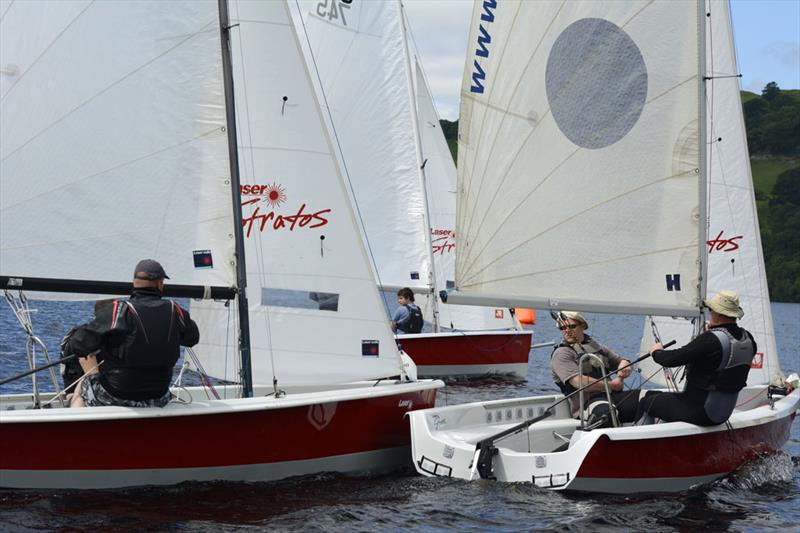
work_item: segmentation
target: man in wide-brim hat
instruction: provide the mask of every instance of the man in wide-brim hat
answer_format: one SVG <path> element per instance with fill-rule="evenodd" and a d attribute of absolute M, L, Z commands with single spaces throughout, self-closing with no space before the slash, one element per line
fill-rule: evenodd
<path fill-rule="evenodd" d="M 667 421 L 684 421 L 704 426 L 716 425 L 727 421 L 735 406 L 739 391 L 745 387 L 751 363 L 757 351 L 757 344 L 752 335 L 737 324 L 737 319 L 745 315 L 737 294 L 729 290 L 722 290 L 704 302 L 710 314 L 705 331 L 680 349 L 664 350 L 660 343 L 653 346 L 650 351 L 655 361 L 665 367 L 687 366 L 686 389 L 678 393 L 651 391 L 641 400 L 639 408 L 639 420 L 645 424 L 654 417 Z"/>

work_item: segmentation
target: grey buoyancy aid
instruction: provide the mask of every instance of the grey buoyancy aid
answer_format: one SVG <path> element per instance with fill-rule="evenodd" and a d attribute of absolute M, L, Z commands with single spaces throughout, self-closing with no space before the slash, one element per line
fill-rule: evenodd
<path fill-rule="evenodd" d="M 738 339 L 725 328 L 714 328 L 709 331 L 714 334 L 720 342 L 722 347 L 722 356 L 713 378 L 705 389 L 709 392 L 704 403 L 704 410 L 709 419 L 714 422 L 720 424 L 724 422 L 729 418 L 735 407 L 739 392 L 746 384 L 747 377 L 752 360 L 755 354 L 755 349 L 749 335 L 743 330 L 743 339 Z"/>
<path fill-rule="evenodd" d="M 577 355 L 579 360 L 584 355 L 588 353 L 593 354 L 602 362 L 602 369 L 596 358 L 588 358 L 584 360 L 580 369 L 580 373 L 591 377 L 595 379 L 600 379 L 606 373 L 610 371 L 608 357 L 602 353 L 600 344 L 588 337 L 588 342 L 571 344 L 563 343 L 557 345 L 551 353 L 551 358 L 557 349 L 563 347 L 567 347 L 573 350 Z M 568 394 L 577 390 L 570 384 L 555 380 L 555 384 L 559 387 L 564 394 Z"/>
<path fill-rule="evenodd" d="M 709 331 L 714 334 L 720 342 L 722 349 L 721 361 L 716 370 L 717 374 L 710 385 L 708 390 L 718 390 L 728 392 L 737 392 L 745 386 L 750 366 L 755 355 L 755 349 L 749 336 L 743 329 L 743 339 L 737 339 L 731 332 L 724 328 L 714 328 Z"/>

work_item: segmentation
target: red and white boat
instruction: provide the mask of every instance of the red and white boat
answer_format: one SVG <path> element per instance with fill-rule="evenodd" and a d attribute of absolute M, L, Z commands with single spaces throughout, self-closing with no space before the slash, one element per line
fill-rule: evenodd
<path fill-rule="evenodd" d="M 173 402 L 163 409 L 139 409 L 116 407 L 30 409 L 31 395 L 4 396 L 0 405 L 0 427 L 3 437 L 0 441 L 0 486 L 20 488 L 98 488 L 174 484 L 186 481 L 264 481 L 322 472 L 384 473 L 409 463 L 409 422 L 403 418 L 409 410 L 433 406 L 437 383 L 369 383 L 313 391 L 288 389 L 280 399 L 270 395 L 271 387 L 255 387 L 253 399 L 208 400 L 203 389 L 192 388 L 176 391 L 178 398 L 191 403 Z M 54 449 L 53 442 L 76 444 Z"/>
<path fill-rule="evenodd" d="M 505 216 L 472 226 L 469 221 L 487 211 L 486 196 L 460 197 L 458 233 L 470 245 L 458 248 L 456 286 L 451 302 L 607 312 L 658 316 L 646 325 L 645 351 L 658 338 L 684 343 L 703 329 L 703 301 L 708 293 L 729 288 L 738 292 L 745 314 L 739 323 L 753 334 L 759 347 L 735 409 L 726 424 L 705 428 L 682 422 L 593 428 L 571 417 L 561 395 L 509 399 L 430 409 L 411 414 L 413 456 L 417 471 L 426 475 L 530 482 L 547 489 L 617 493 L 681 491 L 719 478 L 760 455 L 779 452 L 788 438 L 800 401 L 800 377 L 785 378 L 780 368 L 771 314 L 743 121 L 728 3 L 720 0 L 669 2 L 631 0 L 619 3 L 575 1 L 565 7 L 554 3 L 475 3 L 470 39 L 477 47 L 468 59 L 462 94 L 459 151 L 459 190 L 496 190 L 506 202 L 493 206 Z M 682 373 L 649 367 L 641 364 L 644 379 L 678 391 Z"/>
<path fill-rule="evenodd" d="M 507 330 L 503 331 L 443 331 L 436 333 L 404 334 L 397 337 L 398 345 L 415 361 L 419 376 L 434 377 L 464 377 L 473 378 L 494 375 L 506 375 L 524 378 L 527 374 L 532 341 L 532 331 Z"/>
<path fill-rule="evenodd" d="M 0 64 L 16 66 L 2 77 L 0 248 L 0 281 L 28 335 L 31 366 L 37 365 L 31 349 L 36 343 L 32 299 L 63 299 L 63 293 L 126 294 L 130 290 L 131 268 L 141 257 L 157 257 L 169 274 L 168 295 L 194 298 L 189 308 L 201 331 L 196 367 L 233 384 L 214 390 L 173 386 L 176 399 L 163 409 L 114 407 L 64 408 L 54 392 L 44 393 L 36 380 L 31 393 L 0 396 L 0 486 L 31 488 L 106 488 L 200 480 L 268 480 L 325 471 L 359 472 L 382 470 L 408 464 L 409 438 L 407 411 L 433 406 L 440 381 L 417 381 L 413 363 L 396 349 L 353 211 L 286 2 L 233 2 L 230 21 L 225 0 L 153 3 L 130 0 L 116 3 L 20 2 L 7 7 L 0 22 Z"/>
<path fill-rule="evenodd" d="M 747 387 L 740 392 L 740 399 L 746 403 L 734 412 L 727 424 L 711 427 L 701 427 L 683 422 L 587 430 L 580 430 L 580 421 L 570 417 L 566 403 L 559 404 L 553 415 L 495 443 L 490 476 L 499 481 L 532 483 L 540 487 L 555 490 L 632 494 L 644 492 L 669 492 L 680 491 L 721 478 L 745 463 L 763 455 L 780 451 L 787 439 L 800 402 L 800 389 L 786 396 L 767 397 L 766 387 Z M 480 441 L 508 430 L 527 420 L 539 415 L 564 396 L 555 396 L 489 401 L 411 412 L 413 455 L 417 471 L 425 475 L 476 479 L 481 477 L 475 465 L 478 461 L 477 446 Z"/>
<path fill-rule="evenodd" d="M 494 373 L 526 377 L 533 333 L 524 330 L 508 308 L 457 306 L 440 299 L 440 291 L 452 284 L 457 243 L 455 230 L 456 171 L 419 59 L 407 35 L 407 24 L 400 1 L 362 2 L 345 6 L 338 17 L 320 11 L 317 1 L 303 1 L 302 22 L 307 33 L 310 52 L 320 74 L 327 107 L 363 223 L 370 253 L 375 260 L 377 284 L 384 289 L 390 316 L 396 306 L 395 292 L 403 286 L 412 289 L 432 332 L 397 336 L 398 341 L 417 364 L 420 377 L 479 377 Z"/>

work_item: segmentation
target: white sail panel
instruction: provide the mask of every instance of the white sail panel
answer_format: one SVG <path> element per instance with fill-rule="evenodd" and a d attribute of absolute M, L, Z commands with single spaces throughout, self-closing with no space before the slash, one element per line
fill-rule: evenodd
<path fill-rule="evenodd" d="M 216 0 L 156 2 L 16 2 L 4 5 L 0 29 L 0 261 L 0 275 L 85 280 L 130 281 L 136 261 L 150 257 L 161 261 L 174 284 L 234 286 L 235 282 L 233 224 L 225 126 L 225 112 Z M 195 251 L 210 251 L 214 268 L 194 268 Z"/>
<path fill-rule="evenodd" d="M 377 266 L 379 284 L 384 286 L 422 288 L 429 287 L 430 260 L 425 237 L 425 208 L 418 162 L 413 118 L 414 108 L 406 59 L 399 1 L 381 2 L 325 3 L 316 1 L 301 2 L 303 20 L 324 94 L 323 104 L 327 104 L 364 227 L 372 256 Z"/>
<path fill-rule="evenodd" d="M 443 133 L 421 65 L 417 58 L 414 77 L 422 159 L 424 163 L 427 200 L 430 213 L 432 250 L 434 259 L 437 291 L 446 289 L 454 283 L 456 250 L 457 242 L 455 231 L 456 185 L 456 167 Z M 488 307 L 448 304 L 440 302 L 438 307 L 440 324 L 446 328 L 465 330 L 482 330 L 514 327 L 515 323 L 508 310 Z M 426 302 L 426 307 L 432 306 Z"/>
<path fill-rule="evenodd" d="M 630 1 L 608 2 L 484 2 L 475 3 L 461 101 L 457 232 L 459 243 L 455 277 L 459 291 L 477 295 L 509 295 L 521 300 L 549 302 L 553 307 L 568 301 L 594 302 L 610 310 L 671 308 L 695 314 L 698 303 L 699 205 L 698 90 L 698 5 L 693 2 Z"/>
<path fill-rule="evenodd" d="M 709 79 L 707 88 L 708 176 L 708 196 L 709 200 L 707 258 L 708 270 L 707 293 L 708 297 L 723 289 L 737 291 L 745 315 L 738 323 L 753 334 L 758 346 L 758 353 L 748 377 L 748 385 L 767 383 L 781 374 L 779 365 L 756 208 L 741 102 L 740 84 L 736 63 L 728 1 L 707 1 L 708 11 L 706 61 Z M 681 344 L 688 342 L 693 332 L 683 321 L 673 322 L 667 319 L 659 319 L 656 323 L 664 341 L 675 338 Z"/>
<path fill-rule="evenodd" d="M 238 25 L 233 38 L 233 53 L 245 237 L 253 377 L 255 383 L 271 383 L 275 377 L 279 384 L 316 384 L 385 377 L 401 373 L 400 357 L 382 307 L 357 224 L 285 2 L 241 2 L 232 3 L 231 22 Z M 236 381 L 233 326 L 227 310 L 213 303 L 193 302 L 192 311 L 205 333 L 198 350 L 206 370 L 211 375 Z M 206 354 L 228 353 L 231 357 L 209 359 Z"/>
<path fill-rule="evenodd" d="M 710 2 L 708 10 L 711 15 L 709 36 L 712 40 L 707 51 L 707 64 L 711 78 L 708 93 L 709 171 L 708 296 L 724 288 L 738 292 L 745 316 L 738 322 L 755 336 L 760 352 L 748 378 L 748 384 L 765 383 L 776 377 L 780 372 L 755 200 L 741 101 L 739 72 L 736 63 L 728 1 L 717 1 Z"/>

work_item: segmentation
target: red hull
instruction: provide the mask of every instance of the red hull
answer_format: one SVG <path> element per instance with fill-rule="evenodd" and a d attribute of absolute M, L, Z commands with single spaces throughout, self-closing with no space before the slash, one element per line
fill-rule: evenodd
<path fill-rule="evenodd" d="M 768 423 L 734 430 L 655 439 L 627 440 L 612 440 L 604 435 L 597 441 L 587 455 L 577 473 L 576 482 L 581 479 L 624 480 L 630 481 L 636 479 L 712 478 L 730 473 L 743 464 L 759 456 L 780 450 L 788 438 L 795 413 Z M 623 461 L 624 467 L 618 462 Z"/>
<path fill-rule="evenodd" d="M 434 406 L 436 389 L 428 389 L 391 395 L 285 408 L 179 416 L 172 416 L 166 410 L 158 414 L 165 416 L 102 420 L 83 420 L 36 422 L 3 422 L 0 443 L 0 471 L 85 471 L 230 467 L 310 460 L 403 447 L 410 445 L 409 424 L 404 414 L 409 410 Z M 68 444 L 62 453 L 53 449 L 53 443 Z"/>
<path fill-rule="evenodd" d="M 453 333 L 406 335 L 398 337 L 401 348 L 417 363 L 419 375 L 430 375 L 426 373 L 436 367 L 481 367 L 475 373 L 486 373 L 486 369 L 497 368 L 502 371 L 501 365 L 515 365 L 524 369 L 527 365 L 532 341 L 532 332 L 528 331 L 514 332 Z"/>

